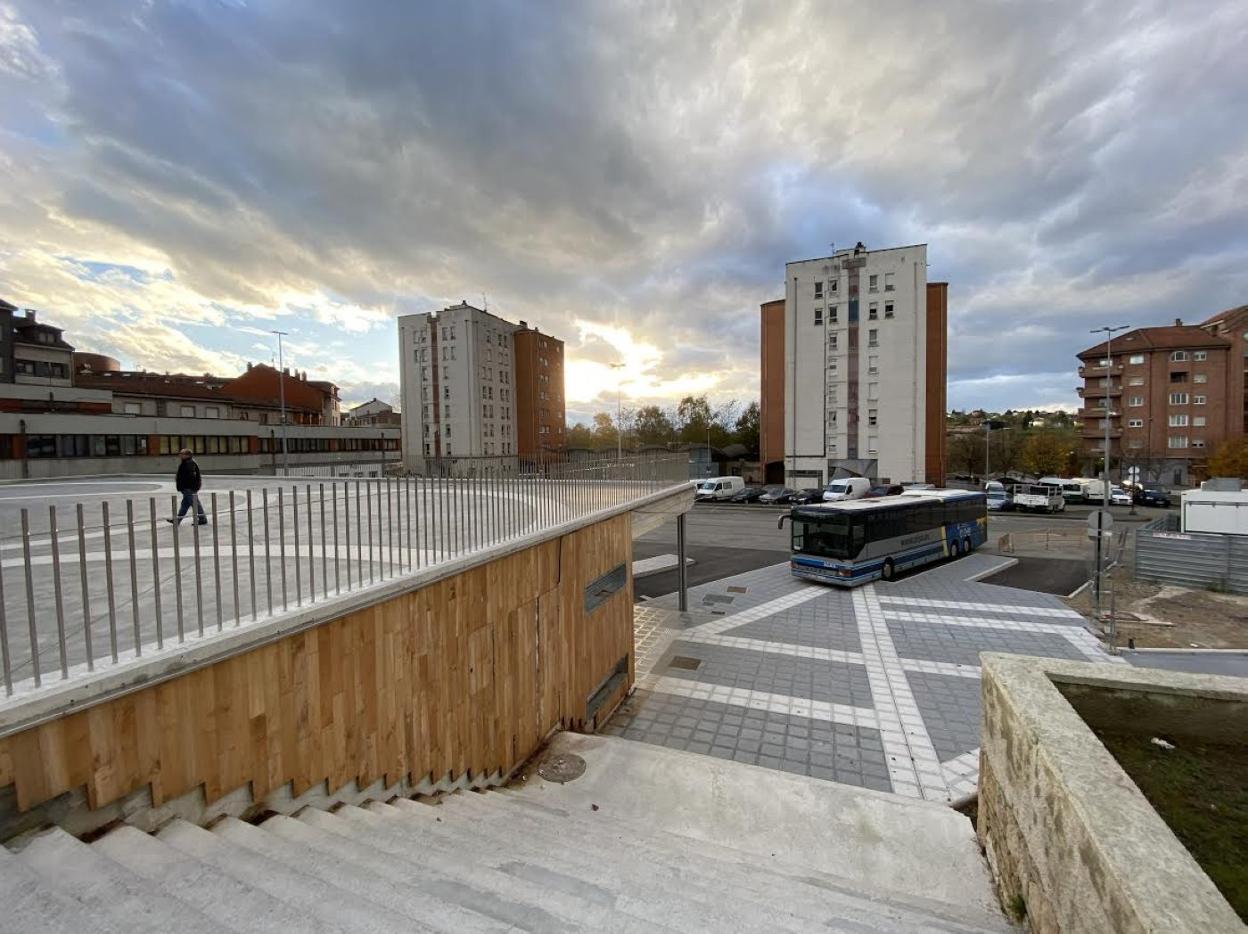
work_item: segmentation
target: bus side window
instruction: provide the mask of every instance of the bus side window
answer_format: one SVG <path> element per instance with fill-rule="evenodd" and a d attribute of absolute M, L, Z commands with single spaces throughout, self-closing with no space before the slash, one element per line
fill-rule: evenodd
<path fill-rule="evenodd" d="M 866 536 L 866 532 L 864 520 L 860 517 L 855 517 L 852 522 L 850 555 L 855 558 L 860 552 L 865 544 Z"/>

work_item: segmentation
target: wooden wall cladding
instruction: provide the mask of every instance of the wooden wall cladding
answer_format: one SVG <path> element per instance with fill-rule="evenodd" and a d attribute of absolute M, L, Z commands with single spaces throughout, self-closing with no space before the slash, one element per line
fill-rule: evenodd
<path fill-rule="evenodd" d="M 383 778 L 388 782 L 507 771 L 524 761 L 553 727 L 583 727 L 586 699 L 623 656 L 629 656 L 629 685 L 633 677 L 632 582 L 586 615 L 583 590 L 590 581 L 631 557 L 630 518 L 624 514 L 206 667 L 0 740 L 0 787 L 13 784 L 21 811 L 85 784 L 89 807 L 98 808 L 150 784 L 156 806 L 203 785 L 208 803 L 250 781 L 255 801 L 291 781 L 296 795 L 325 780 L 334 791 L 354 779 L 364 786 Z"/>

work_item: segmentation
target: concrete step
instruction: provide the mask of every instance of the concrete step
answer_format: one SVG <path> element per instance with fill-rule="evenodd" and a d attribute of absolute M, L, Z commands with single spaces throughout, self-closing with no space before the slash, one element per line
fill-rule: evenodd
<path fill-rule="evenodd" d="M 560 733 L 552 740 L 548 753 L 580 756 L 587 764 L 583 776 L 563 785 L 547 783 L 534 775 L 524 787 L 513 786 L 503 791 L 581 815 L 598 806 L 596 814 L 634 821 L 694 840 L 821 873 L 871 890 L 951 905 L 989 920 L 1001 918 L 989 874 L 969 819 L 943 805 L 613 737 Z"/>
<path fill-rule="evenodd" d="M 311 934 L 332 934 L 342 929 L 311 916 L 299 908 L 231 876 L 134 827 L 120 826 L 92 843 L 92 847 L 137 875 L 160 887 L 166 893 L 190 905 L 207 917 L 234 930 L 281 931 L 299 931 Z"/>
<path fill-rule="evenodd" d="M 496 932 L 510 930 L 556 930 L 570 927 L 569 919 L 559 917 L 527 899 L 514 899 L 503 897 L 479 884 L 478 874 L 470 871 L 463 878 L 453 878 L 436 869 L 408 862 L 391 847 L 380 846 L 375 834 L 350 834 L 356 827 L 340 817 L 320 811 L 309 812 L 307 821 L 280 816 L 267 819 L 260 828 L 298 847 L 313 851 L 376 879 L 396 883 L 403 910 L 437 930 Z M 417 849 L 423 842 L 412 838 L 410 849 Z"/>
<path fill-rule="evenodd" d="M 407 930 L 446 931 L 451 930 L 421 916 L 425 902 L 387 881 L 379 879 L 367 870 L 343 862 L 331 853 L 326 853 L 286 839 L 271 832 L 233 818 L 226 818 L 213 825 L 211 833 L 240 850 L 246 850 L 287 867 L 325 885 L 327 897 L 338 897 L 335 889 L 346 892 L 397 919 L 403 919 Z"/>
<path fill-rule="evenodd" d="M 800 867 L 794 867 L 713 844 L 697 842 L 655 828 L 622 821 L 591 810 L 577 816 L 512 796 L 467 793 L 444 797 L 439 811 L 451 811 L 462 820 L 443 818 L 462 836 L 466 832 L 461 820 L 488 821 L 480 830 L 489 835 L 492 825 L 512 837 L 524 839 L 541 832 L 552 819 L 558 822 L 561 835 L 578 841 L 577 846 L 586 860 L 608 859 L 623 846 L 633 853 L 635 861 L 668 878 L 679 872 L 684 889 L 696 887 L 712 896 L 728 892 L 770 912 L 797 915 L 802 927 L 847 925 L 852 930 L 913 930 L 939 922 L 949 930 L 967 931 L 1001 930 L 995 924 L 985 927 L 983 917 L 945 904 L 910 898 L 892 899 L 889 893 Z"/>
<path fill-rule="evenodd" d="M 658 926 L 684 931 L 722 931 L 725 924 L 741 930 L 757 930 L 764 924 L 772 930 L 801 930 L 784 914 L 772 916 L 720 887 L 713 895 L 699 888 L 692 874 L 682 869 L 664 874 L 658 873 L 630 849 L 631 840 L 616 846 L 609 860 L 587 859 L 581 840 L 565 827 L 511 829 L 503 826 L 488 832 L 474 822 L 447 814 L 437 823 L 444 809 L 397 798 L 392 805 L 369 803 L 367 810 L 384 816 L 439 851 L 462 851 L 472 844 L 474 853 L 484 861 L 497 860 L 508 871 L 523 878 L 526 865 L 578 879 L 614 896 L 619 911 L 639 919 L 638 927 L 648 929 Z"/>
<path fill-rule="evenodd" d="M 0 931 L 25 932 L 32 934 L 81 934 L 85 931 L 112 932 L 119 934 L 131 928 L 113 924 L 90 910 L 84 905 L 50 887 L 36 871 L 26 866 L 7 848 L 0 846 Z"/>
<path fill-rule="evenodd" d="M 309 917 L 343 931 L 377 934 L 412 930 L 416 927 L 409 918 L 390 912 L 348 889 L 326 884 L 320 879 L 233 843 L 209 831 L 184 821 L 174 820 L 157 831 L 157 839 L 186 854 L 301 911 Z"/>
<path fill-rule="evenodd" d="M 369 847 L 374 858 L 379 851 L 386 867 L 396 867 L 406 881 L 418 876 L 421 888 L 500 921 L 512 920 L 523 905 L 533 910 L 530 920 L 537 927 L 563 925 L 603 931 L 633 931 L 639 921 L 614 910 L 614 897 L 571 876 L 556 877 L 553 873 L 538 887 L 527 879 L 498 870 L 494 864 L 504 860 L 499 853 L 472 854 L 463 848 L 438 845 L 441 841 L 395 820 L 347 805 L 332 813 L 307 808 L 297 816 L 299 821 L 356 845 Z M 352 858 L 350 851 L 340 850 L 345 858 Z"/>
<path fill-rule="evenodd" d="M 17 858 L 38 875 L 48 886 L 84 905 L 90 914 L 124 930 L 160 932 L 177 931 L 187 934 L 211 934 L 231 930 L 209 919 L 190 906 L 169 895 L 85 843 L 57 828 L 52 828 L 31 839 Z"/>

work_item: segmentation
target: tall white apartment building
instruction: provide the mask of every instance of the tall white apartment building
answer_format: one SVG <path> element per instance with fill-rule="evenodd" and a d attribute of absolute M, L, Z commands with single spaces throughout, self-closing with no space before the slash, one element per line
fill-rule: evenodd
<path fill-rule="evenodd" d="M 926 244 L 868 251 L 861 243 L 831 256 L 786 264 L 783 345 L 783 406 L 773 401 L 766 409 L 784 417 L 784 482 L 797 488 L 820 485 L 838 475 L 855 474 L 896 482 L 917 481 L 943 482 L 946 283 L 927 283 Z M 764 327 L 764 359 L 779 348 L 768 348 L 768 327 Z M 772 327 L 770 342 L 778 340 Z"/>
<path fill-rule="evenodd" d="M 399 332 L 403 461 L 408 468 L 423 470 L 425 459 L 513 455 L 517 454 L 517 433 L 513 333 L 518 326 L 464 303 L 440 311 L 399 316 Z"/>

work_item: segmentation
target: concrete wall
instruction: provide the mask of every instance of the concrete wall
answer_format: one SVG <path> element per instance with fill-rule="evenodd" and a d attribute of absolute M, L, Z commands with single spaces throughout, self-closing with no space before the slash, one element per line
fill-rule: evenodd
<path fill-rule="evenodd" d="M 1111 718 L 1117 725 L 1139 723 L 1143 729 L 1190 731 L 1193 719 L 1223 724 L 1223 738 L 1248 734 L 1248 690 L 1241 679 L 984 653 L 982 657 L 983 720 L 977 829 L 1005 909 L 1023 914 L 1035 934 L 1126 932 L 1155 932 L 1203 934 L 1244 929 L 1228 903 L 1091 730 L 1085 716 L 1097 723 L 1097 698 L 1108 699 L 1119 712 Z M 1062 694 L 1074 696 L 1084 716 Z"/>

